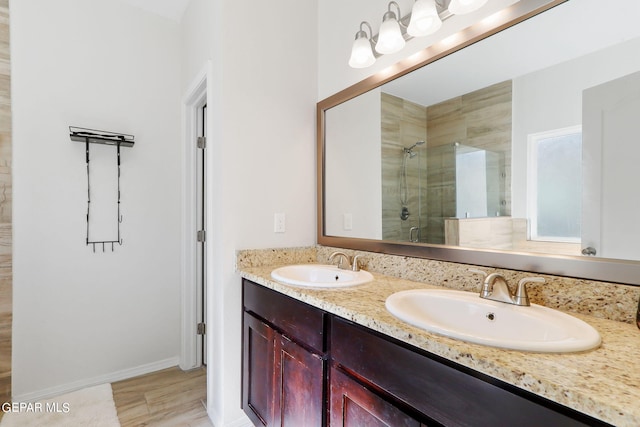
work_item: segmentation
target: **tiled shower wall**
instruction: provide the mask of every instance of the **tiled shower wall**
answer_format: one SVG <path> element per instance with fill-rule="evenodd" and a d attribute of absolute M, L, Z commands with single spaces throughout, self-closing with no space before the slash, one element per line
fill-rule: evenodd
<path fill-rule="evenodd" d="M 427 130 L 429 137 L 427 143 L 430 153 L 433 147 L 451 146 L 456 142 L 469 146 L 504 154 L 504 165 L 505 175 L 502 180 L 500 192 L 504 201 L 502 215 L 511 215 L 511 111 L 512 85 L 509 80 L 427 107 Z M 435 157 L 429 163 L 430 168 L 427 183 L 429 203 L 427 209 L 429 220 L 427 233 L 430 238 L 429 243 L 444 243 L 444 218 L 456 216 L 455 195 L 450 192 L 455 187 L 454 154 L 450 158 L 449 165 L 445 160 L 440 160 L 441 168 L 434 167 L 438 161 Z M 450 177 L 444 181 L 441 177 Z"/>
<path fill-rule="evenodd" d="M 510 180 L 511 169 L 512 81 L 506 81 L 427 107 L 385 93 L 381 93 L 382 125 L 382 235 L 385 240 L 408 241 L 410 227 L 420 226 L 421 242 L 445 244 L 444 218 L 456 216 L 455 165 L 455 142 L 474 147 L 504 154 L 504 172 L 498 192 L 504 203 L 500 214 L 510 216 L 511 197 Z M 402 169 L 403 147 L 409 147 L 421 140 L 426 140 L 428 144 L 413 149 L 419 156 L 407 160 L 408 207 L 411 216 L 406 220 L 400 220 L 401 208 L 399 190 L 400 173 Z"/>
<path fill-rule="evenodd" d="M 424 185 L 420 185 L 419 178 L 426 179 L 426 175 L 420 176 L 420 171 L 426 174 L 426 153 L 424 144 L 415 148 L 416 157 L 407 160 L 407 207 L 409 211 L 409 217 L 405 220 L 401 219 L 402 205 L 400 199 L 400 177 L 404 155 L 403 148 L 412 146 L 418 141 L 423 141 L 427 140 L 426 119 L 426 108 L 420 105 L 385 93 L 381 93 L 381 108 L 382 126 L 381 131 L 382 143 L 381 147 L 382 153 L 382 238 L 386 240 L 409 241 L 409 228 L 420 226 L 425 227 L 426 217 L 423 212 L 422 219 L 418 221 L 419 214 L 421 210 L 418 206 L 419 200 L 425 201 L 426 189 Z M 424 235 L 426 230 L 422 229 L 420 234 Z"/>
<path fill-rule="evenodd" d="M 12 191 L 11 168 L 11 98 L 10 75 L 9 22 L 9 0 L 0 0 L 0 404 L 11 399 L 11 339 L 12 317 Z"/>
<path fill-rule="evenodd" d="M 428 194 L 427 214 L 429 218 L 427 234 L 430 238 L 429 243 L 444 243 L 444 218 L 456 216 L 455 190 L 455 153 L 452 146 L 456 141 L 464 145 L 495 152 L 504 153 L 505 174 L 502 178 L 500 192 L 504 201 L 501 214 L 509 216 L 511 203 L 510 177 L 511 173 L 512 105 L 512 82 L 508 80 L 440 103 L 427 108 L 427 132 L 429 136 L 427 146 L 430 152 L 437 147 L 451 147 L 451 155 L 430 159 L 427 184 Z"/>

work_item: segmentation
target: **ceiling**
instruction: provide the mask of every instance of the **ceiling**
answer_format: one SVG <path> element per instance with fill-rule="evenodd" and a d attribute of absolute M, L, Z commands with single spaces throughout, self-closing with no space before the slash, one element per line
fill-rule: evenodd
<path fill-rule="evenodd" d="M 180 21 L 185 10 L 190 0 L 118 0 L 122 2 L 156 14 L 172 20 L 178 22 Z"/>
<path fill-rule="evenodd" d="M 383 92 L 426 106 L 432 105 L 491 85 L 555 65 L 569 59 L 573 59 L 640 36 L 637 18 L 640 6 L 637 0 L 617 1 L 616 8 L 600 7 L 601 0 L 569 1 L 529 20 L 446 57 L 402 78 L 391 81 L 383 86 Z"/>

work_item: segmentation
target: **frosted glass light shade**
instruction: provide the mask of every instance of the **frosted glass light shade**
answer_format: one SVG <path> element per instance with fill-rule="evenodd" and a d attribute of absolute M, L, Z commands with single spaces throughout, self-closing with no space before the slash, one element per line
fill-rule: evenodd
<path fill-rule="evenodd" d="M 407 31 L 408 34 L 414 37 L 423 37 L 435 33 L 442 26 L 442 22 L 438 14 L 435 2 L 435 0 L 418 0 L 414 5 L 412 10 L 411 19 Z"/>
<path fill-rule="evenodd" d="M 469 13 L 474 11 L 480 8 L 486 4 L 488 0 L 452 0 L 448 7 L 449 12 L 457 15 Z"/>
<path fill-rule="evenodd" d="M 383 22 L 380 28 L 378 39 L 375 48 L 376 51 L 381 54 L 391 54 L 400 51 L 405 45 L 405 41 L 400 29 L 395 13 L 391 12 L 386 12 L 383 18 Z"/>
<path fill-rule="evenodd" d="M 351 54 L 349 61 L 349 65 L 353 68 L 365 68 L 371 66 L 376 61 L 372 48 L 371 43 L 364 31 L 360 31 L 356 34 L 356 38 L 353 44 Z"/>

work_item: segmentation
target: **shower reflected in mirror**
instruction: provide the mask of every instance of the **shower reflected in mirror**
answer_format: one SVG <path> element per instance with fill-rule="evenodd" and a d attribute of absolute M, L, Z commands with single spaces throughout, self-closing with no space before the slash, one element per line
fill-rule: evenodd
<path fill-rule="evenodd" d="M 416 147 L 425 143 L 425 141 L 421 140 L 409 147 L 405 147 L 402 149 L 403 153 L 402 164 L 399 182 L 399 191 L 400 203 L 402 207 L 400 217 L 402 221 L 408 220 L 410 213 L 408 206 L 408 197 L 409 191 L 407 167 L 408 161 L 420 154 L 414 150 Z M 418 178 L 418 210 L 420 210 L 421 201 L 420 200 L 420 176 Z M 417 233 L 417 239 L 419 239 L 419 226 L 418 224 Z M 420 240 L 414 240 L 410 236 L 410 240 L 416 242 Z M 420 169 L 418 166 L 418 173 L 420 174 Z M 418 215 L 418 220 L 420 217 L 420 212 Z"/>

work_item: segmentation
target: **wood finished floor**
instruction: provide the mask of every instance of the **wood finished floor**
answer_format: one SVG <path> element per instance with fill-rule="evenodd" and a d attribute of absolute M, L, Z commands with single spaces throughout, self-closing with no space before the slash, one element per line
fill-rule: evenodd
<path fill-rule="evenodd" d="M 206 400 L 206 369 L 197 369 L 185 372 L 176 367 L 134 378 L 112 383 L 113 395 L 120 422 L 122 427 L 155 426 L 175 427 L 179 426 L 202 427 L 209 427 L 213 426 L 207 416 L 204 404 Z"/>

